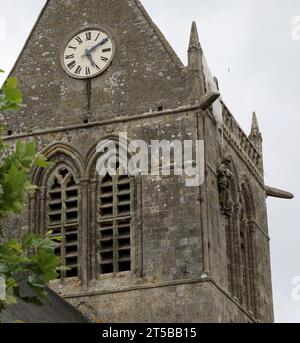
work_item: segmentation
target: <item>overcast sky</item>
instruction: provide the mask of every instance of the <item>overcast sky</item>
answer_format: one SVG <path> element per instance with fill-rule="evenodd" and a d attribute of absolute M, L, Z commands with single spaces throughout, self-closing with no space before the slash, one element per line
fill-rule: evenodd
<path fill-rule="evenodd" d="M 143 4 L 182 60 L 186 63 L 186 53 L 192 19 L 197 22 L 200 38 L 212 73 L 218 77 L 222 97 L 244 130 L 248 133 L 250 129 L 252 111 L 256 110 L 264 140 L 265 181 L 267 185 L 291 191 L 297 196 L 291 201 L 276 199 L 268 199 L 269 225 L 271 240 L 273 283 L 276 322 L 300 322 L 300 301 L 292 300 L 292 279 L 296 276 L 300 276 L 300 236 L 299 223 L 300 209 L 298 196 L 300 192 L 300 161 L 299 152 L 300 144 L 299 119 L 300 99 L 300 40 L 292 40 L 292 19 L 300 15 L 300 0 L 188 0 L 184 1 L 174 0 L 142 0 Z M 16 59 L 45 1 L 41 0 L 0 0 L 0 68 L 9 71 Z M 5 79 L 0 76 L 0 84 Z"/>

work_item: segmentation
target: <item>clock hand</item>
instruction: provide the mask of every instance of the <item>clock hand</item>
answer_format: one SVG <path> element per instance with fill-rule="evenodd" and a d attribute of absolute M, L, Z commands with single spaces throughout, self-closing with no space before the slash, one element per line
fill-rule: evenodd
<path fill-rule="evenodd" d="M 92 66 L 94 67 L 96 65 L 93 59 L 93 58 L 92 54 L 88 53 L 88 50 L 90 49 L 85 49 L 85 53 L 81 56 L 82 58 L 87 57 L 91 63 Z"/>
<path fill-rule="evenodd" d="M 97 44 L 93 47 L 89 49 L 86 50 L 86 56 L 90 55 L 92 51 L 93 51 L 99 47 L 99 46 L 103 45 L 108 42 L 109 39 L 108 38 L 104 38 L 101 42 Z"/>
<path fill-rule="evenodd" d="M 84 57 L 88 57 L 89 53 L 88 54 L 89 49 L 86 48 L 84 54 L 80 56 L 83 58 Z"/>
<path fill-rule="evenodd" d="M 88 54 L 86 55 L 90 62 L 93 67 L 96 65 L 91 54 Z"/>

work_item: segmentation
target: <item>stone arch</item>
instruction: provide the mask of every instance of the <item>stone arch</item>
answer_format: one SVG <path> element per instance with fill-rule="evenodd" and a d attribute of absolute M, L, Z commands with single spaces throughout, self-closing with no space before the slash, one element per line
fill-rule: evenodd
<path fill-rule="evenodd" d="M 102 176 L 98 175 L 96 166 L 101 154 L 99 150 L 107 145 L 108 140 L 115 144 L 117 159 L 126 157 L 129 160 L 132 156 L 124 145 L 120 144 L 118 134 L 112 134 L 103 137 L 100 141 L 93 144 L 88 151 L 86 161 L 86 165 L 85 178 L 89 180 L 89 200 L 88 198 L 90 213 L 90 225 L 89 227 L 91 239 L 90 248 L 93 256 L 91 266 L 92 273 L 91 277 L 94 281 L 102 274 L 116 273 L 124 271 L 137 271 L 139 256 L 137 258 L 139 241 L 141 235 L 137 226 L 141 212 L 137 210 L 137 204 L 141 204 L 141 177 L 123 176 L 122 183 L 123 183 L 123 193 L 127 193 L 127 199 L 123 196 L 122 201 L 130 201 L 130 214 L 126 216 L 119 215 L 118 211 L 118 200 L 119 196 L 118 189 L 119 176 L 112 177 Z M 128 236 L 130 243 L 130 267 L 126 266 L 125 264 L 121 266 L 115 258 L 117 255 L 114 250 L 117 245 L 115 240 L 118 235 L 118 231 L 121 230 L 120 226 L 123 228 L 122 237 Z M 101 251 L 102 232 L 105 232 L 107 238 L 110 233 L 112 246 L 102 247 L 106 254 L 110 248 L 112 252 L 113 265 L 104 265 L 101 255 Z M 112 212 L 106 211 L 106 215 L 102 219 L 103 214 L 101 208 L 103 198 L 107 199 L 105 205 L 107 209 L 111 204 Z M 111 183 L 112 190 L 107 189 L 111 186 L 106 187 L 105 192 L 103 189 L 103 182 Z M 112 228 L 111 232 L 106 228 L 110 225 Z M 124 185 L 127 183 L 126 178 L 130 181 L 126 187 Z M 125 238 L 121 243 L 126 245 Z M 132 141 L 128 137 L 127 144 Z M 111 200 L 109 196 L 110 191 L 111 192 Z M 123 256 L 124 260 L 128 257 Z"/>
<path fill-rule="evenodd" d="M 252 223 L 255 218 L 255 210 L 253 193 L 250 181 L 245 172 L 240 173 L 237 168 L 233 158 L 229 154 L 223 158 L 231 161 L 231 165 L 230 169 L 233 175 L 230 186 L 229 194 L 232 204 L 232 212 L 224 212 L 225 218 L 226 237 L 227 259 L 228 283 L 229 291 L 246 309 L 254 314 L 255 312 L 255 275 L 256 265 L 254 261 L 254 247 Z"/>
<path fill-rule="evenodd" d="M 249 179 L 245 173 L 242 173 L 240 177 L 239 192 L 241 194 L 242 194 L 245 200 L 246 210 L 249 221 L 250 221 L 254 220 L 256 216 L 255 205 L 253 194 L 253 191 Z"/>
<path fill-rule="evenodd" d="M 84 175 L 84 166 L 81 155 L 74 147 L 70 145 L 65 143 L 59 142 L 46 147 L 39 152 L 44 155 L 48 161 L 55 162 L 47 168 L 34 167 L 32 174 L 32 183 L 38 186 L 42 186 L 45 181 L 53 171 L 58 163 L 63 162 L 63 161 L 68 164 L 78 179 L 82 178 Z"/>
<path fill-rule="evenodd" d="M 82 207 L 81 180 L 84 173 L 84 169 L 80 153 L 76 149 L 69 145 L 64 143 L 56 143 L 46 147 L 41 152 L 51 164 L 47 168 L 35 167 L 32 174 L 32 183 L 37 186 L 37 191 L 30 196 L 29 203 L 30 210 L 29 213 L 30 231 L 43 234 L 47 231 L 51 230 L 54 235 L 62 235 L 61 245 L 57 249 L 57 253 L 62 257 L 62 264 L 70 267 L 70 271 L 62 271 L 60 277 L 65 278 L 76 276 L 80 276 L 82 272 L 80 259 L 81 249 L 81 243 L 80 239 L 82 230 L 81 218 L 82 214 Z"/>
<path fill-rule="evenodd" d="M 104 136 L 101 140 L 93 144 L 89 149 L 87 155 L 86 162 L 86 166 L 85 177 L 95 179 L 97 178 L 96 164 L 101 154 L 98 151 L 100 150 L 96 148 L 98 148 L 106 145 L 108 141 L 109 141 L 113 142 L 116 146 L 117 150 L 117 155 L 120 156 L 120 151 L 122 152 L 122 156 L 126 154 L 128 159 L 129 159 L 133 156 L 127 151 L 127 147 L 124 146 L 119 144 L 119 134 L 115 133 L 116 134 L 112 134 Z M 128 145 L 132 141 L 129 137 L 127 139 Z"/>
<path fill-rule="evenodd" d="M 239 239 L 240 261 L 240 282 L 241 286 L 240 293 L 240 300 L 244 307 L 253 314 L 256 314 L 255 285 L 255 278 L 256 268 L 254 246 L 253 230 L 252 223 L 255 218 L 255 214 L 254 199 L 251 184 L 246 174 L 242 173 L 240 177 L 239 194 Z"/>
<path fill-rule="evenodd" d="M 237 205 L 239 201 L 239 173 L 235 162 L 233 158 L 230 154 L 226 154 L 223 160 L 228 158 L 231 162 L 231 171 L 233 175 L 231 182 L 230 187 L 229 195 L 232 209 L 230 214 L 224 214 L 225 219 L 226 241 L 227 261 L 228 285 L 228 289 L 232 296 L 238 298 L 239 288 L 239 282 L 238 278 L 239 272 L 238 268 L 239 264 L 238 236 L 238 207 Z"/>
<path fill-rule="evenodd" d="M 231 188 L 230 193 L 233 201 L 235 204 L 238 199 L 239 186 L 238 182 L 239 176 L 238 168 L 237 167 L 234 159 L 231 154 L 228 154 L 224 157 L 231 161 L 231 170 L 233 174 L 233 178 L 231 184 Z"/>

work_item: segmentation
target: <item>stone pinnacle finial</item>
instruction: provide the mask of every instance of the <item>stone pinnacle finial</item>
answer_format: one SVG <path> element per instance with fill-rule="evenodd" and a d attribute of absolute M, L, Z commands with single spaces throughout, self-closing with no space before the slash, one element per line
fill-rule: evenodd
<path fill-rule="evenodd" d="M 188 64 L 189 70 L 196 71 L 201 71 L 202 69 L 202 51 L 199 39 L 196 23 L 194 22 L 193 21 L 191 29 L 189 45 L 188 52 Z"/>
<path fill-rule="evenodd" d="M 189 47 L 188 51 L 191 52 L 193 50 L 195 50 L 200 51 L 201 49 L 198 33 L 197 26 L 195 21 L 193 21 L 191 29 L 190 38 Z"/>
<path fill-rule="evenodd" d="M 254 145 L 258 151 L 262 156 L 262 146 L 263 140 L 262 135 L 259 128 L 256 112 L 253 112 L 252 119 L 251 134 L 250 132 L 249 138 L 250 140 Z"/>
<path fill-rule="evenodd" d="M 256 112 L 253 112 L 252 119 L 251 134 L 249 135 L 254 135 L 260 133 L 260 131 L 257 118 Z"/>

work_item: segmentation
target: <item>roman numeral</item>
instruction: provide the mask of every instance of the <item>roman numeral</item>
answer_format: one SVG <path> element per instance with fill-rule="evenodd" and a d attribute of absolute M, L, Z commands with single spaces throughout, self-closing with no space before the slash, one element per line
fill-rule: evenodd
<path fill-rule="evenodd" d="M 74 54 L 70 54 L 72 55 L 67 55 L 66 54 L 65 59 L 74 59 L 74 57 L 75 59 Z"/>
<path fill-rule="evenodd" d="M 80 44 L 84 43 L 83 42 L 83 41 L 80 36 L 78 36 L 74 39 Z"/>
<path fill-rule="evenodd" d="M 99 71 L 101 70 L 99 66 L 96 64 L 95 65 L 95 66 L 98 72 Z"/>
<path fill-rule="evenodd" d="M 101 33 L 98 33 L 97 37 L 96 37 L 95 41 L 97 41 Z"/>
<path fill-rule="evenodd" d="M 101 56 L 101 60 L 105 62 L 107 62 L 109 59 L 103 56 Z"/>
<path fill-rule="evenodd" d="M 104 53 L 112 51 L 111 50 L 111 48 L 106 48 L 101 51 Z"/>
<path fill-rule="evenodd" d="M 70 70 L 71 70 L 75 67 L 76 63 L 74 60 L 67 65 Z"/>
<path fill-rule="evenodd" d="M 86 67 L 86 75 L 90 75 L 90 68 L 88 67 Z"/>
<path fill-rule="evenodd" d="M 77 50 L 77 47 L 74 47 L 70 45 L 67 47 L 70 49 Z"/>
<path fill-rule="evenodd" d="M 75 74 L 79 75 L 81 73 L 82 67 L 80 66 L 78 66 L 75 71 Z"/>
<path fill-rule="evenodd" d="M 87 41 L 92 39 L 91 38 L 92 33 L 90 32 L 86 32 L 86 39 Z"/>

